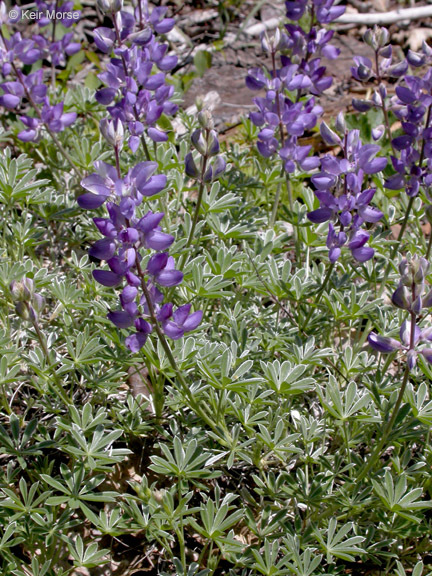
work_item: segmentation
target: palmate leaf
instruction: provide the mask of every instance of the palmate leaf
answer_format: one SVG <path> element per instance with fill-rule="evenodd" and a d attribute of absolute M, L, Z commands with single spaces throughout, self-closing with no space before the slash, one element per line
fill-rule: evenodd
<path fill-rule="evenodd" d="M 24 202 L 28 204 L 33 204 L 46 202 L 47 186 L 51 182 L 48 180 L 35 180 L 38 171 L 33 168 L 33 160 L 24 154 L 19 155 L 17 158 L 11 158 L 11 149 L 7 148 L 0 153 L 0 202 L 10 207 L 16 202 Z"/>
<path fill-rule="evenodd" d="M 288 361 L 285 361 L 281 364 L 278 359 L 273 362 L 265 362 L 261 361 L 261 367 L 263 371 L 265 379 L 271 388 L 281 394 L 286 394 L 291 395 L 296 394 L 300 394 L 313 388 L 315 383 L 314 379 L 310 377 L 301 378 L 307 369 L 307 366 L 301 364 L 295 365 Z"/>
<path fill-rule="evenodd" d="M 418 501 L 423 492 L 423 487 L 418 487 L 410 490 L 407 484 L 407 474 L 401 474 L 395 484 L 392 476 L 388 468 L 384 475 L 383 483 L 372 480 L 374 491 L 379 497 L 388 510 L 413 522 L 420 523 L 423 519 L 409 512 L 426 508 L 432 508 L 432 501 Z"/>
<path fill-rule="evenodd" d="M 324 408 L 337 420 L 346 421 L 356 416 L 358 412 L 366 408 L 371 403 L 371 397 L 369 393 L 360 393 L 355 382 L 351 381 L 343 391 L 334 377 L 330 375 L 329 380 L 325 388 L 325 392 L 322 388 L 317 388 L 317 393 Z"/>
<path fill-rule="evenodd" d="M 320 564 L 323 556 L 320 554 L 316 555 L 311 548 L 307 548 L 300 556 L 297 550 L 294 556 L 295 563 L 289 564 L 286 566 L 297 576 L 312 576 Z"/>
<path fill-rule="evenodd" d="M 176 436 L 173 442 L 173 452 L 172 454 L 167 445 L 163 444 L 159 444 L 161 450 L 164 456 L 151 456 L 152 463 L 148 468 L 159 474 L 188 479 L 207 478 L 214 477 L 220 473 L 214 473 L 207 469 L 203 468 L 204 463 L 208 460 L 208 454 L 203 453 L 196 440 L 192 440 L 184 447 L 180 438 Z"/>
<path fill-rule="evenodd" d="M 204 504 L 201 505 L 200 516 L 201 514 L 202 528 L 194 519 L 190 518 L 189 521 L 196 530 L 208 539 L 215 541 L 224 539 L 224 533 L 243 518 L 243 510 L 237 510 L 231 513 L 230 512 L 236 507 L 229 504 L 233 499 L 228 494 L 220 504 L 214 502 L 210 499 Z"/>
<path fill-rule="evenodd" d="M 354 562 L 356 555 L 366 553 L 363 549 L 357 546 L 366 539 L 362 536 L 354 536 L 347 538 L 346 537 L 353 528 L 353 523 L 345 523 L 336 533 L 337 525 L 337 519 L 331 517 L 327 531 L 321 530 L 315 532 L 317 538 L 323 550 L 326 554 L 327 563 L 334 563 L 334 558 L 338 558 L 344 560 Z M 327 538 L 324 539 L 324 532 L 327 532 Z"/>
<path fill-rule="evenodd" d="M 75 566 L 80 567 L 92 568 L 103 564 L 107 562 L 106 554 L 109 554 L 109 550 L 105 549 L 99 550 L 97 544 L 93 542 L 86 548 L 84 548 L 84 544 L 80 535 L 78 535 L 75 542 L 69 544 L 69 549 L 70 553 L 73 558 Z"/>
<path fill-rule="evenodd" d="M 266 576 L 281 576 L 285 574 L 290 574 L 289 570 L 285 568 L 286 564 L 286 558 L 280 559 L 280 552 L 279 545 L 277 541 L 270 542 L 269 540 L 265 539 L 264 550 L 260 549 L 261 550 L 251 549 L 255 560 L 253 567 L 259 574 Z"/>
<path fill-rule="evenodd" d="M 428 425 L 432 425 L 432 401 L 429 393 L 427 384 L 422 381 L 416 392 L 410 383 L 407 389 L 408 400 L 412 408 L 414 416 L 422 423 Z"/>

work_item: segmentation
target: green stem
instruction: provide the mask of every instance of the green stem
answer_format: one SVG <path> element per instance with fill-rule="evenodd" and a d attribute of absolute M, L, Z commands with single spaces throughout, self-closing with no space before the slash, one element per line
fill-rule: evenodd
<path fill-rule="evenodd" d="M 50 356 L 46 341 L 44 336 L 38 324 L 37 319 L 32 317 L 32 312 L 29 303 L 25 302 L 26 307 L 28 311 L 39 342 L 47 363 L 49 369 L 52 375 L 54 380 L 55 388 L 59 394 L 61 398 L 66 405 L 69 405 L 73 403 L 71 399 L 68 398 L 59 380 L 59 378 L 50 360 Z"/>
<path fill-rule="evenodd" d="M 407 365 L 405 371 L 403 380 L 399 394 L 390 419 L 387 423 L 382 432 L 381 439 L 378 443 L 368 463 L 363 471 L 357 479 L 357 482 L 364 478 L 380 456 L 381 451 L 387 440 L 392 430 L 395 421 L 399 412 L 400 407 L 402 403 L 404 394 L 408 381 L 410 370 L 409 364 L 407 360 Z M 415 339 L 416 315 L 414 312 L 410 312 L 411 317 L 410 340 L 409 351 L 413 351 L 415 348 Z M 413 300 L 415 295 L 415 286 L 413 283 L 412 288 L 412 294 Z"/>
<path fill-rule="evenodd" d="M 205 190 L 204 175 L 206 171 L 208 160 L 208 156 L 204 155 L 202 158 L 201 172 L 200 179 L 200 186 L 198 192 L 197 205 L 196 203 L 195 211 L 191 227 L 185 247 L 185 251 L 186 250 L 191 246 L 198 221 L 201 207 L 204 190 Z M 183 271 L 184 266 L 186 262 L 187 257 L 187 253 L 185 252 L 181 255 L 177 268 L 178 270 Z M 171 290 L 168 294 L 169 298 L 173 295 Z"/>
<path fill-rule="evenodd" d="M 426 260 L 429 260 L 431 250 L 432 246 L 432 232 L 431 232 L 429 237 L 426 254 L 425 256 Z"/>
<path fill-rule="evenodd" d="M 363 470 L 356 479 L 357 483 L 363 480 L 374 465 L 379 457 L 384 446 L 391 432 L 400 408 L 408 381 L 409 374 L 410 370 L 407 364 L 405 371 L 403 380 L 396 403 L 393 410 L 391 417 L 384 428 L 382 434 L 381 439 L 376 446 L 374 451 L 368 462 Z"/>
<path fill-rule="evenodd" d="M 180 510 L 180 520 L 179 518 L 180 527 L 178 532 L 178 536 L 180 551 L 182 565 L 184 570 L 186 570 L 186 554 L 185 543 L 184 532 L 183 515 Z M 179 477 L 177 486 L 178 490 L 178 504 L 180 508 L 182 498 L 181 481 Z"/>
<path fill-rule="evenodd" d="M 346 447 L 348 464 L 351 465 L 351 454 L 349 445 L 349 441 L 347 425 L 348 425 L 346 419 L 343 423 L 343 428 L 345 444 Z M 350 466 L 349 472 L 349 476 L 351 479 L 352 475 L 352 469 Z"/>
<path fill-rule="evenodd" d="M 281 191 L 281 184 L 279 181 L 277 188 L 274 200 L 270 219 L 269 223 L 270 227 L 273 227 L 275 223 L 280 199 Z M 292 197 L 290 197 L 290 209 L 291 211 L 292 203 Z M 283 168 L 282 172 L 283 174 L 284 170 Z"/>
<path fill-rule="evenodd" d="M 188 248 L 192 243 L 195 230 L 198 220 L 204 191 L 205 187 L 204 180 L 204 175 L 206 171 L 207 166 L 208 158 L 207 156 L 203 156 L 200 185 L 198 193 L 198 197 L 196 207 L 192 224 L 188 237 L 186 248 Z"/>
<path fill-rule="evenodd" d="M 320 302 L 320 300 L 322 295 L 329 281 L 332 272 L 335 266 L 335 265 L 334 261 L 330 266 L 328 270 L 322 285 L 316 294 L 315 306 L 316 305 Z M 313 314 L 314 309 L 312 307 L 301 329 L 304 332 Z"/>

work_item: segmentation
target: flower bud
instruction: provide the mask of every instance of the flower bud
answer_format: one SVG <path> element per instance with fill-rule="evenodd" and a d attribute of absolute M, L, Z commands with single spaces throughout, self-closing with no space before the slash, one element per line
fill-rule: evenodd
<path fill-rule="evenodd" d="M 216 158 L 213 162 L 213 179 L 216 179 L 223 174 L 226 168 L 226 162 L 222 155 L 220 155 L 216 157 Z"/>
<path fill-rule="evenodd" d="M 371 134 L 374 141 L 379 141 L 385 132 L 385 128 L 384 125 L 380 125 L 375 128 L 372 128 Z"/>
<path fill-rule="evenodd" d="M 376 107 L 382 107 L 383 103 L 383 100 L 379 92 L 378 91 L 374 91 L 374 92 L 371 99 L 373 103 Z"/>
<path fill-rule="evenodd" d="M 405 258 L 403 259 L 402 259 L 399 265 L 399 272 L 401 276 L 408 274 L 409 266 L 407 259 Z"/>
<path fill-rule="evenodd" d="M 378 40 L 376 36 L 375 30 L 369 29 L 367 29 L 363 36 L 363 39 L 365 43 L 375 51 L 377 51 L 379 47 L 378 42 Z"/>
<path fill-rule="evenodd" d="M 207 183 L 212 181 L 213 177 L 213 168 L 211 164 L 206 170 L 203 176 L 203 181 Z"/>
<path fill-rule="evenodd" d="M 411 370 L 416 366 L 417 360 L 417 352 L 414 350 L 409 350 L 407 356 L 407 361 L 409 369 Z"/>
<path fill-rule="evenodd" d="M 352 104 L 355 110 L 359 112 L 366 112 L 372 108 L 372 102 L 365 100 L 353 98 L 352 100 Z"/>
<path fill-rule="evenodd" d="M 103 118 L 100 122 L 100 130 L 103 136 L 108 143 L 119 150 L 121 150 L 123 146 L 124 130 L 122 122 L 118 119 L 111 120 L 107 118 Z"/>
<path fill-rule="evenodd" d="M 192 133 L 191 138 L 192 143 L 201 155 L 204 156 L 207 154 L 207 144 L 202 132 L 199 128 Z"/>
<path fill-rule="evenodd" d="M 188 176 L 192 178 L 197 178 L 199 174 L 199 171 L 196 165 L 191 152 L 190 152 L 186 154 L 185 159 L 185 171 L 187 175 Z"/>
<path fill-rule="evenodd" d="M 37 322 L 38 320 L 38 314 L 34 307 L 30 305 L 28 307 L 28 313 L 29 319 L 33 322 Z"/>
<path fill-rule="evenodd" d="M 197 118 L 200 125 L 203 129 L 205 129 L 209 130 L 213 129 L 214 125 L 213 119 L 211 113 L 208 109 L 204 110 L 201 110 L 198 114 Z"/>
<path fill-rule="evenodd" d="M 97 4 L 100 10 L 104 13 L 114 13 L 118 12 L 122 9 L 123 5 L 123 0 L 97 0 Z"/>
<path fill-rule="evenodd" d="M 29 302 L 32 297 L 34 288 L 34 284 L 32 279 L 25 277 L 20 281 L 15 281 L 10 284 L 10 290 L 14 301 L 25 301 Z"/>
<path fill-rule="evenodd" d="M 30 316 L 28 308 L 26 304 L 22 301 L 18 301 L 15 305 L 15 310 L 18 316 L 24 320 L 28 320 Z"/>
<path fill-rule="evenodd" d="M 420 294 L 413 302 L 411 308 L 412 312 L 417 315 L 420 315 L 422 308 L 422 298 Z"/>
<path fill-rule="evenodd" d="M 429 264 L 425 258 L 415 258 L 412 262 L 414 276 L 413 280 L 416 285 L 421 285 L 424 283 L 425 277 L 427 273 L 429 268 Z"/>
<path fill-rule="evenodd" d="M 338 133 L 344 136 L 347 130 L 345 119 L 343 112 L 339 112 L 337 116 L 335 124 L 335 128 Z"/>
<path fill-rule="evenodd" d="M 211 130 L 208 135 L 208 140 L 207 144 L 208 146 L 208 156 L 214 156 L 218 154 L 220 150 L 220 147 L 216 131 L 215 130 Z"/>
<path fill-rule="evenodd" d="M 387 45 L 379 50 L 379 55 L 383 58 L 388 59 L 392 57 L 392 47 L 391 45 Z"/>
<path fill-rule="evenodd" d="M 430 264 L 428 260 L 426 258 L 422 257 L 420 259 L 420 264 L 423 270 L 425 277 L 428 273 L 430 268 Z"/>
<path fill-rule="evenodd" d="M 408 273 L 401 278 L 401 282 L 404 286 L 411 287 L 413 283 L 413 275 L 412 273 Z"/>
<path fill-rule="evenodd" d="M 387 29 L 383 27 L 381 27 L 375 26 L 374 32 L 378 43 L 379 47 L 383 47 L 388 44 L 389 40 L 389 33 Z"/>
<path fill-rule="evenodd" d="M 330 145 L 334 145 L 341 144 L 341 140 L 339 136 L 333 131 L 331 130 L 327 124 L 323 121 L 320 126 L 320 132 L 322 137 L 326 143 Z"/>
<path fill-rule="evenodd" d="M 10 289 L 12 296 L 13 300 L 22 300 L 23 294 L 23 288 L 22 283 L 15 281 L 13 281 L 10 285 Z"/>
<path fill-rule="evenodd" d="M 360 80 L 365 81 L 369 80 L 372 74 L 371 70 L 366 66 L 364 64 L 360 64 L 357 69 L 357 73 Z"/>
<path fill-rule="evenodd" d="M 410 300 L 407 288 L 403 285 L 398 287 L 392 296 L 392 301 L 395 306 L 402 309 L 408 310 L 410 306 Z"/>
<path fill-rule="evenodd" d="M 432 49 L 427 43 L 425 40 L 423 40 L 422 45 L 422 51 L 428 59 L 432 57 Z"/>
<path fill-rule="evenodd" d="M 266 31 L 262 34 L 261 39 L 261 44 L 263 52 L 270 52 L 275 53 L 280 47 L 281 38 L 281 34 L 279 28 L 277 28 L 273 37 L 269 37 Z"/>
<path fill-rule="evenodd" d="M 40 294 L 36 293 L 35 292 L 32 299 L 32 303 L 34 310 L 38 313 L 42 311 L 45 305 L 45 300 Z"/>
<path fill-rule="evenodd" d="M 405 74 L 407 72 L 408 68 L 408 63 L 405 59 L 400 62 L 393 65 L 388 68 L 387 71 L 388 76 L 389 76 L 393 78 L 399 78 Z"/>
<path fill-rule="evenodd" d="M 430 290 L 424 298 L 423 301 L 423 307 L 428 308 L 432 307 L 432 290 Z M 432 328 L 431 329 L 432 331 Z"/>

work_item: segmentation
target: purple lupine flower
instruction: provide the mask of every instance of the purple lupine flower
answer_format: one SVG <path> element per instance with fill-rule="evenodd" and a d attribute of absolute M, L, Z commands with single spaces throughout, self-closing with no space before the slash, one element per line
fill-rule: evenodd
<path fill-rule="evenodd" d="M 28 128 L 18 133 L 17 137 L 23 142 L 36 141 L 38 136 L 39 124 L 40 126 L 38 119 L 29 117 L 21 116 L 20 119 L 23 124 Z"/>
<path fill-rule="evenodd" d="M 282 159 L 286 172 L 293 173 L 298 165 L 302 171 L 313 170 L 320 164 L 317 158 L 308 158 L 311 147 L 298 147 L 298 138 L 316 125 L 318 117 L 322 114 L 322 108 L 316 105 L 314 98 L 305 98 L 306 94 L 319 95 L 331 85 L 332 79 L 326 75 L 326 68 L 321 63 L 321 56 L 331 59 L 338 57 L 339 51 L 329 44 L 333 35 L 332 31 L 325 30 L 316 25 L 329 23 L 344 12 L 344 7 L 333 7 L 334 0 L 303 0 L 299 2 L 286 2 L 286 18 L 296 21 L 300 20 L 306 12 L 310 12 L 311 24 L 308 32 L 296 24 L 287 24 L 283 33 L 277 31 L 271 40 L 266 36 L 262 37 L 263 50 L 271 53 L 273 67 L 271 71 L 256 68 L 249 70 L 245 84 L 252 90 L 266 89 L 266 96 L 253 99 L 259 110 L 250 114 L 251 121 L 260 128 L 257 146 L 261 156 L 270 157 L 278 153 Z M 280 55 L 281 68 L 276 68 L 276 55 L 279 51 Z M 293 102 L 285 90 L 298 93 Z"/>
<path fill-rule="evenodd" d="M 430 114 L 432 99 L 432 74 L 429 69 L 423 77 L 404 76 L 405 86 L 401 85 L 396 88 L 396 95 L 393 99 L 392 110 L 401 122 L 403 134 L 395 137 L 392 141 L 393 149 L 399 154 L 391 156 L 392 164 L 395 174 L 385 181 L 386 188 L 394 190 L 405 189 L 409 197 L 416 197 L 422 185 L 428 193 L 430 186 L 430 172 L 432 153 L 432 131 L 430 127 Z M 428 160 L 426 165 L 422 165 L 424 160 Z"/>
<path fill-rule="evenodd" d="M 39 12 L 46 14 L 55 11 L 57 20 L 61 22 L 64 27 L 68 28 L 77 23 L 80 15 L 80 11 L 74 10 L 74 2 L 71 0 L 65 2 L 61 2 L 41 0 L 35 0 Z M 43 17 L 37 20 L 39 27 L 45 27 L 53 22 L 47 17 Z M 70 17 L 72 12 L 76 12 L 76 19 Z"/>
<path fill-rule="evenodd" d="M 124 178 L 119 178 L 117 174 L 116 168 L 102 161 L 96 161 L 94 164 L 97 172 L 83 179 L 81 183 L 82 187 L 89 192 L 78 197 L 79 206 L 85 209 L 92 209 L 100 207 L 107 200 L 112 196 L 116 196 L 120 198 L 120 208 L 123 214 L 126 218 L 130 218 L 134 205 L 139 205 L 142 201 L 144 197 L 149 197 L 158 193 L 166 187 L 167 177 L 161 174 L 153 175 L 157 168 L 157 162 L 142 162 L 132 168 Z"/>
<path fill-rule="evenodd" d="M 370 237 L 370 233 L 360 228 L 365 223 L 377 223 L 383 216 L 382 212 L 370 205 L 376 190 L 372 188 L 363 189 L 364 180 L 367 175 L 375 174 L 383 170 L 387 163 L 387 159 L 376 156 L 380 149 L 379 145 L 361 144 L 358 130 L 346 131 L 343 139 L 323 122 L 320 129 L 322 137 L 328 144 L 341 146 L 344 154 L 343 158 L 339 159 L 331 155 L 326 155 L 321 158 L 321 171 L 312 176 L 311 180 L 316 189 L 315 194 L 320 203 L 320 208 L 308 213 L 308 219 L 314 223 L 323 223 L 330 220 L 327 242 L 329 250 L 329 259 L 333 263 L 340 257 L 342 248 L 348 241 L 348 246 L 355 260 L 359 262 L 364 262 L 372 258 L 375 250 L 366 245 Z M 343 118 L 339 115 L 338 122 L 340 126 L 344 126 Z M 339 226 L 338 232 L 333 222 Z"/>
<path fill-rule="evenodd" d="M 34 34 L 29 38 L 23 38 L 19 32 L 12 33 L 9 39 L 2 38 L 0 45 L 0 61 L 2 75 L 6 81 L 1 84 L 4 93 L 0 98 L 0 104 L 9 109 L 15 109 L 20 108 L 21 118 L 26 128 L 18 133 L 18 138 L 24 141 L 36 141 L 44 126 L 52 133 L 61 132 L 75 121 L 77 116 L 75 112 L 64 112 L 62 102 L 51 105 L 47 97 L 47 87 L 44 83 L 44 68 L 26 75 L 22 66 L 30 66 L 41 60 L 48 59 L 52 64 L 51 72 L 55 74 L 55 68 L 66 64 L 67 58 L 80 50 L 80 44 L 73 41 L 73 32 L 66 33 L 53 39 L 51 31 L 45 38 L 43 27 L 52 22 L 47 18 L 37 18 L 35 21 L 40 29 L 39 33 Z M 44 2 L 37 0 L 36 4 L 39 14 L 44 14 L 48 10 L 56 13 L 56 21 L 61 21 L 64 27 L 69 27 L 77 22 L 77 17 L 72 19 L 70 15 L 79 16 L 79 11 L 73 11 L 73 1 Z M 27 110 L 22 109 L 24 99 L 35 109 L 37 117 L 33 118 L 27 114 Z M 0 6 L 4 7 L 4 2 L 0 1 Z M 13 80 L 9 80 L 8 76 L 12 76 Z M 38 105 L 43 105 L 41 110 Z"/>
<path fill-rule="evenodd" d="M 169 101 L 173 93 L 173 87 L 166 84 L 165 72 L 175 66 L 177 59 L 167 54 L 167 46 L 157 43 L 152 30 L 161 33 L 171 28 L 171 21 L 165 17 L 166 9 L 155 9 L 149 14 L 146 7 L 139 5 L 135 13 L 139 14 L 141 29 L 136 32 L 134 16 L 121 10 L 121 0 L 99 0 L 103 10 L 111 14 L 118 32 L 103 27 L 94 31 L 95 44 L 106 53 L 114 52 L 114 56 L 99 77 L 106 86 L 96 93 L 96 100 L 107 107 L 110 117 L 104 118 L 100 124 L 102 135 L 115 152 L 116 167 L 100 161 L 94 164 L 96 172 L 83 179 L 81 183 L 86 192 L 77 199 L 83 209 L 94 209 L 106 204 L 108 217 L 94 217 L 94 223 L 104 237 L 94 243 L 89 252 L 92 257 L 106 261 L 109 268 L 93 270 L 93 278 L 104 286 L 123 286 L 120 296 L 121 310 L 111 310 L 108 315 L 109 320 L 120 329 L 135 329 L 125 340 L 126 345 L 134 354 L 143 347 L 155 326 L 169 337 L 177 339 L 187 332 L 196 328 L 201 321 L 202 313 L 198 311 L 190 314 L 190 304 L 174 311 L 171 303 L 163 304 L 164 296 L 158 287 L 175 287 L 183 281 L 183 273 L 175 268 L 174 258 L 167 251 L 175 239 L 161 230 L 160 224 L 164 214 L 148 211 L 143 215 L 136 210 L 147 198 L 159 193 L 166 187 L 167 179 L 165 175 L 156 173 L 158 166 L 156 162 L 149 161 L 137 163 L 125 176 L 121 175 L 119 156 L 126 139 L 132 152 L 136 151 L 142 139 L 148 137 L 156 143 L 166 141 L 168 135 L 156 126 L 161 114 L 173 114 L 177 107 Z M 219 145 L 216 134 L 210 129 L 205 131 L 206 157 L 209 162 L 204 179 L 218 177 L 225 167 L 225 162 L 219 155 Z M 149 24 L 145 29 L 143 23 L 146 18 Z M 154 70 L 155 65 L 160 72 Z"/>
<path fill-rule="evenodd" d="M 165 72 L 170 71 L 177 63 L 177 56 L 167 54 L 168 46 L 157 42 L 154 33 L 164 33 L 172 28 L 173 20 L 165 18 L 166 8 L 154 8 L 150 15 L 147 8 L 140 5 L 135 12 L 142 29 L 135 31 L 136 22 L 132 14 L 120 10 L 114 16 L 119 36 L 111 28 L 99 27 L 94 32 L 94 40 L 99 49 L 106 53 L 114 52 L 115 56 L 104 71 L 98 76 L 106 86 L 98 91 L 96 97 L 101 104 L 109 106 L 108 111 L 112 118 L 120 119 L 130 132 L 129 146 L 134 153 L 137 149 L 140 141 L 146 135 L 154 142 L 167 141 L 168 135 L 156 125 L 162 114 L 173 115 L 177 110 L 177 106 L 170 100 L 175 88 L 167 84 Z M 154 66 L 161 71 L 154 74 Z"/>
<path fill-rule="evenodd" d="M 154 282 L 160 285 L 160 286 L 171 287 L 175 286 L 181 283 L 183 279 L 183 273 L 175 269 L 175 265 L 174 258 L 170 256 L 165 251 L 152 256 L 149 261 L 147 267 L 147 272 Z"/>

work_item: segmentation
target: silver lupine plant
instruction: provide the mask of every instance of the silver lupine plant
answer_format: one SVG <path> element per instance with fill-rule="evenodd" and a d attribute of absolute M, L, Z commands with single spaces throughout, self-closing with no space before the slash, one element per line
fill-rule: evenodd
<path fill-rule="evenodd" d="M 392 301 L 395 306 L 408 312 L 408 316 L 401 325 L 400 332 L 400 341 L 371 332 L 368 337 L 369 344 L 379 352 L 387 354 L 397 351 L 405 351 L 407 363 L 410 371 L 416 366 L 418 355 L 421 354 L 426 361 L 432 364 L 432 326 L 420 327 L 418 322 L 425 312 L 432 307 L 432 289 L 426 285 L 426 278 L 431 264 L 424 258 L 415 256 L 410 259 L 403 259 L 398 267 L 401 276 L 398 287 L 392 295 Z"/>
<path fill-rule="evenodd" d="M 51 75 L 58 96 L 65 85 L 57 73 L 75 47 L 64 24 L 10 22 L 5 4 L 0 2 L 4 41 L 0 43 L 4 143 L 15 137 L 13 148 L 0 148 L 0 283 L 5 295 L 0 304 L 0 573 L 9 576 L 64 576 L 80 572 L 252 576 L 336 576 L 356 572 L 425 576 L 432 543 L 431 501 L 432 349 L 430 258 L 432 234 L 421 225 L 431 216 L 432 168 L 430 47 L 397 60 L 387 31 L 377 27 L 363 35 L 373 57 L 355 57 L 354 81 L 375 83 L 366 102 L 356 102 L 357 110 L 376 109 L 365 118 L 341 113 L 332 121 L 321 122 L 320 96 L 333 81 L 324 59 L 338 56 L 328 27 L 346 8 L 332 0 L 286 1 L 286 27 L 260 39 L 271 67 L 248 71 L 247 85 L 262 94 L 248 122 L 223 154 L 212 116 L 198 104 L 191 133 L 175 139 L 168 120 L 178 109 L 170 72 L 183 67 L 161 36 L 175 25 L 164 7 L 146 0 L 97 0 L 97 17 L 113 24 L 94 29 L 95 56 L 87 45 L 82 67 L 99 75 L 67 95 L 80 114 L 75 128 L 56 138 L 71 125 L 73 110 L 61 107 L 44 85 Z M 269 209 L 268 190 L 280 192 L 284 184 L 296 201 Z M 72 2 L 36 0 L 37 9 L 67 10 Z M 71 177 L 56 153 L 61 142 L 77 176 Z M 292 217 L 294 242 L 278 217 L 285 212 Z M 301 139 L 318 130 L 315 151 Z M 84 1 L 84 18 L 96 16 L 95 7 Z M 27 135 L 20 133 L 18 113 L 24 112 Z M 401 254 L 415 254 L 401 260 L 397 279 L 392 274 Z M 252 134 L 257 134 L 259 155 L 250 146 Z M 392 305 L 380 302 L 385 291 L 392 293 Z M 37 149 L 27 142 L 47 136 Z M 316 234 L 316 225 L 328 230 L 327 238 Z M 126 336 L 124 347 L 114 327 Z"/>

